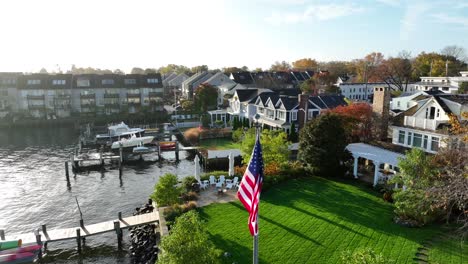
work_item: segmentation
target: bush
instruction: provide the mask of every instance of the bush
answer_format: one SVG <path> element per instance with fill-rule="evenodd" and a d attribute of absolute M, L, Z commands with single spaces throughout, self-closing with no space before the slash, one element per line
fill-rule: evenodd
<path fill-rule="evenodd" d="M 188 191 L 190 192 L 184 193 L 182 195 L 182 200 L 187 201 L 193 201 L 198 200 L 199 196 L 196 192 L 192 191 Z"/>
<path fill-rule="evenodd" d="M 403 220 L 414 220 L 420 224 L 420 225 L 424 225 L 432 222 L 438 219 L 438 218 L 442 218 L 443 212 L 432 207 L 433 202 L 433 198 L 428 195 L 425 191 L 416 189 L 407 190 L 406 191 L 400 190 L 395 193 L 393 197 L 395 202 L 395 213 Z"/>
<path fill-rule="evenodd" d="M 232 140 L 235 142 L 240 142 L 244 135 L 244 133 L 243 129 L 240 128 L 238 129 L 233 130 L 232 135 Z"/>
<path fill-rule="evenodd" d="M 182 191 L 176 186 L 178 183 L 177 176 L 173 174 L 168 173 L 161 177 L 155 187 L 153 194 L 150 196 L 152 200 L 156 202 L 158 206 L 162 206 L 171 205 L 175 204 L 179 202 L 179 197 Z"/>
<path fill-rule="evenodd" d="M 364 264 L 362 263 L 369 264 L 385 264 L 394 263 L 394 261 L 389 260 L 385 258 L 382 254 L 378 254 L 376 253 L 372 250 L 368 248 L 364 249 L 358 249 L 353 252 L 349 250 L 342 252 L 341 259 L 343 264 Z"/>
<path fill-rule="evenodd" d="M 187 192 L 192 190 L 192 184 L 194 183 L 198 183 L 197 179 L 193 176 L 187 176 L 189 177 L 185 177 L 182 181 L 182 184 L 185 188 Z"/>
<path fill-rule="evenodd" d="M 196 201 L 189 201 L 189 202 L 185 204 L 185 212 L 196 209 L 198 205 Z"/>

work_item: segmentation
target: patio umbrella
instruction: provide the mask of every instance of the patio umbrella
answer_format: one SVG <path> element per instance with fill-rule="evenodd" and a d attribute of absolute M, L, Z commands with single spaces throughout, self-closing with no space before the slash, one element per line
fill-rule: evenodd
<path fill-rule="evenodd" d="M 194 164 L 195 162 L 195 177 L 199 182 L 200 180 L 200 164 L 198 155 L 195 155 Z"/>
<path fill-rule="evenodd" d="M 229 176 L 234 176 L 234 157 L 231 151 L 229 154 Z"/>

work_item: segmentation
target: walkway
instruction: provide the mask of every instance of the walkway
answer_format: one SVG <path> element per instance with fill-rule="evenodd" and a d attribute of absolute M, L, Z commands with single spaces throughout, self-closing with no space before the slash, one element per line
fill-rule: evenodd
<path fill-rule="evenodd" d="M 226 203 L 234 201 L 238 200 L 237 199 L 236 195 L 237 191 L 237 190 L 233 189 L 231 190 L 227 190 L 222 194 L 218 194 L 217 188 L 213 187 L 209 187 L 205 190 L 201 190 L 199 194 L 198 207 L 202 207 L 213 203 Z"/>
<path fill-rule="evenodd" d="M 154 212 L 135 216 L 125 217 L 119 220 L 119 219 L 89 225 L 85 225 L 82 227 L 67 228 L 63 229 L 47 230 L 44 229 L 38 232 L 41 236 L 41 242 L 51 242 L 72 239 L 76 239 L 78 230 L 80 230 L 80 237 L 87 237 L 107 232 L 116 231 L 116 227 L 118 222 L 120 230 L 136 226 L 143 225 L 159 221 L 159 213 L 156 209 Z M 23 244 L 37 243 L 36 235 L 34 232 L 9 236 L 8 235 L 4 239 L 8 241 L 22 239 Z"/>

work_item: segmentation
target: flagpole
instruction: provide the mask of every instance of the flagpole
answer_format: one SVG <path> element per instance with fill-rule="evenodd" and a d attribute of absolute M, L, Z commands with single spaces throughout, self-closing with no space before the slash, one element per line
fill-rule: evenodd
<path fill-rule="evenodd" d="M 258 264 L 258 229 L 258 221 L 259 223 L 258 210 L 256 219 L 257 223 L 256 222 L 257 228 L 257 234 L 253 236 L 253 264 Z M 253 117 L 255 118 L 255 123 L 254 123 L 256 134 L 256 139 L 260 140 L 260 126 L 258 122 L 259 117 L 260 118 L 259 114 L 257 114 Z"/>

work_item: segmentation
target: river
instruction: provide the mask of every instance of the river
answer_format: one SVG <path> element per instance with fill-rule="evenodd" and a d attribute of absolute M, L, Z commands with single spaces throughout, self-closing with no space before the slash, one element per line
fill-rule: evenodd
<path fill-rule="evenodd" d="M 181 178 L 188 175 L 193 175 L 194 168 L 193 161 L 186 160 L 186 152 L 180 152 L 181 163 L 168 162 L 158 163 L 145 163 L 124 167 L 121 181 L 118 170 L 110 170 L 102 172 L 94 171 L 70 176 L 71 187 L 68 189 L 64 169 L 64 163 L 76 146 L 78 135 L 76 130 L 69 128 L 48 129 L 0 130 L 0 228 L 5 229 L 6 235 L 29 232 L 39 228 L 43 224 L 47 224 L 48 229 L 75 227 L 79 225 L 79 213 L 75 200 L 77 196 L 82 211 L 85 225 L 115 219 L 120 211 L 125 216 L 131 215 L 135 209 L 146 202 L 160 176 L 166 173 L 174 173 Z M 78 255 L 76 249 L 76 241 L 53 242 L 49 244 L 44 263 L 132 263 L 127 250 L 129 246 L 128 231 L 124 231 L 123 251 L 118 253 L 116 234 L 109 233 L 87 238 L 83 253 Z M 164 153 L 165 158 L 174 160 L 174 153 Z"/>

